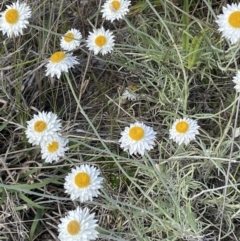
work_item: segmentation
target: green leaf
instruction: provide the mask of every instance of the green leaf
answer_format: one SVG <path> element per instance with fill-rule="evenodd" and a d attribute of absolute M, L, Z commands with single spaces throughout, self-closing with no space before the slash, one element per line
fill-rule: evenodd
<path fill-rule="evenodd" d="M 6 193 L 3 187 L 2 189 L 1 187 L 0 191 L 1 193 L 0 206 L 5 202 Z"/>
<path fill-rule="evenodd" d="M 29 205 L 27 206 L 32 206 L 37 208 L 40 209 L 46 209 L 46 207 L 40 205 L 34 202 L 26 196 L 24 194 L 20 193 L 17 195 Z"/>
<path fill-rule="evenodd" d="M 34 220 L 31 227 L 29 235 L 29 241 L 32 241 L 35 235 L 36 230 L 37 226 L 40 230 L 41 228 L 42 227 L 38 227 L 39 220 L 41 219 L 43 212 L 43 210 L 41 209 L 37 209 L 36 212 L 36 216 L 35 214 Z"/>
<path fill-rule="evenodd" d="M 189 69 L 193 68 L 196 64 L 197 59 L 199 54 L 200 48 L 201 43 L 203 38 L 204 32 L 206 30 L 201 31 L 201 34 L 198 35 L 193 38 L 192 41 L 191 45 L 189 49 L 188 62 L 188 67 Z"/>

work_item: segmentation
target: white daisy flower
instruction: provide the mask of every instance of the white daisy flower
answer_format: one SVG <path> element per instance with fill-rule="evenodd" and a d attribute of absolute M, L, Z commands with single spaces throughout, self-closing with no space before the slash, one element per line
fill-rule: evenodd
<path fill-rule="evenodd" d="M 95 30 L 94 29 L 92 33 L 91 31 L 86 41 L 87 45 L 85 45 L 89 48 L 90 52 L 91 50 L 94 51 L 94 55 L 96 55 L 100 52 L 103 56 L 104 55 L 112 51 L 113 50 L 114 42 L 114 37 L 112 33 L 108 30 L 106 30 L 102 27 L 99 29 Z"/>
<path fill-rule="evenodd" d="M 236 85 L 234 87 L 236 90 L 236 92 L 240 92 L 240 71 L 238 71 L 236 76 L 234 78 L 233 76 L 233 81 Z"/>
<path fill-rule="evenodd" d="M 26 28 L 29 23 L 28 19 L 31 17 L 31 10 L 29 6 L 25 3 L 19 3 L 19 1 L 16 2 L 11 5 L 7 5 L 7 9 L 3 12 L 0 13 L 0 29 L 3 33 L 4 34 L 6 33 L 8 37 L 23 35 L 23 29 Z"/>
<path fill-rule="evenodd" d="M 45 159 L 45 162 L 50 163 L 54 162 L 52 161 L 57 161 L 62 157 L 64 157 L 65 153 L 69 148 L 66 146 L 69 140 L 66 138 L 62 137 L 58 135 L 54 135 L 50 140 L 41 143 L 41 147 L 42 159 Z"/>
<path fill-rule="evenodd" d="M 157 134 L 153 129 L 152 127 L 149 127 L 142 123 L 137 122 L 133 124 L 130 124 L 130 127 L 125 127 L 124 131 L 120 133 L 122 136 L 119 141 L 121 145 L 119 146 L 125 151 L 129 151 L 130 155 L 139 153 L 139 154 L 143 156 L 145 150 L 152 150 L 155 144 L 154 142 Z"/>
<path fill-rule="evenodd" d="M 129 85 L 124 91 L 122 95 L 122 99 L 124 100 L 127 99 L 133 101 L 135 101 L 137 98 L 137 94 L 135 93 L 137 89 L 137 86 L 133 85 Z"/>
<path fill-rule="evenodd" d="M 73 28 L 67 32 L 61 39 L 60 41 L 60 45 L 63 50 L 69 51 L 73 50 L 80 45 L 81 40 L 82 38 L 82 34 L 77 29 L 73 29 Z"/>
<path fill-rule="evenodd" d="M 129 11 L 130 1 L 126 0 L 107 0 L 103 5 L 103 9 L 100 11 L 103 13 L 103 17 L 104 17 L 112 22 L 115 20 L 122 19 Z"/>
<path fill-rule="evenodd" d="M 82 208 L 77 207 L 76 210 L 69 211 L 66 217 L 60 219 L 61 223 L 58 226 L 58 230 L 59 234 L 58 237 L 60 241 L 86 241 L 95 240 L 98 236 L 99 232 L 95 230 L 98 226 L 97 222 L 99 222 L 95 219 L 94 218 L 95 214 L 90 214 L 88 208 L 80 209 Z"/>
<path fill-rule="evenodd" d="M 43 111 L 44 112 L 40 112 L 36 115 L 34 114 L 33 120 L 27 121 L 27 128 L 25 132 L 28 139 L 28 142 L 32 144 L 33 145 L 38 145 L 44 142 L 51 140 L 51 138 L 57 134 L 57 132 L 61 130 L 61 124 L 56 114 L 49 112 L 48 113 Z"/>
<path fill-rule="evenodd" d="M 179 145 L 183 143 L 186 145 L 192 140 L 195 140 L 195 135 L 199 134 L 198 130 L 199 126 L 198 127 L 197 122 L 198 121 L 187 118 L 182 118 L 184 119 L 177 119 L 173 124 L 171 129 L 170 130 L 170 139 L 173 139 L 176 143 L 180 144 Z"/>
<path fill-rule="evenodd" d="M 93 197 L 97 197 L 99 193 L 98 189 L 102 188 L 102 184 L 103 178 L 99 176 L 100 172 L 99 171 L 96 167 L 94 167 L 87 165 L 82 165 L 79 167 L 77 167 L 70 172 L 65 178 L 65 180 L 64 187 L 66 191 L 64 192 L 70 194 L 72 200 L 75 200 L 79 198 L 81 202 L 84 202 L 90 200 L 91 202 Z"/>
<path fill-rule="evenodd" d="M 232 3 L 231 5 L 227 4 L 227 7 L 223 7 L 223 14 L 221 14 L 217 16 L 218 18 L 216 21 L 219 27 L 218 29 L 226 39 L 230 40 L 231 43 L 234 44 L 238 41 L 240 40 L 240 3 L 236 4 L 237 3 Z"/>
<path fill-rule="evenodd" d="M 47 65 L 46 64 L 47 69 L 46 72 L 46 76 L 51 75 L 52 78 L 55 75 L 57 75 L 58 80 L 59 79 L 61 74 L 61 72 L 68 72 L 68 69 L 72 67 L 76 64 L 79 64 L 76 57 L 71 55 L 73 54 L 71 53 L 66 53 L 62 51 L 59 51 L 52 54 Z"/>

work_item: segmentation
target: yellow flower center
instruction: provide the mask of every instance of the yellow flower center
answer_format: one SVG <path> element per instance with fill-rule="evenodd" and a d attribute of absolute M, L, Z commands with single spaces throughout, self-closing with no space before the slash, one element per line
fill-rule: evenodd
<path fill-rule="evenodd" d="M 187 132 L 189 128 L 189 124 L 185 121 L 179 121 L 181 122 L 177 123 L 176 127 L 176 131 L 183 134 Z"/>
<path fill-rule="evenodd" d="M 133 91 L 136 91 L 137 90 L 137 86 L 135 85 L 129 85 L 128 88 Z"/>
<path fill-rule="evenodd" d="M 112 10 L 116 11 L 119 10 L 119 9 L 121 5 L 119 1 L 112 1 L 111 5 L 112 9 Z"/>
<path fill-rule="evenodd" d="M 73 220 L 69 222 L 67 226 L 67 230 L 70 235 L 76 235 L 80 232 L 81 228 L 80 223 L 75 220 Z"/>
<path fill-rule="evenodd" d="M 14 9 L 10 9 L 6 12 L 5 16 L 5 20 L 6 18 L 7 23 L 11 24 L 15 24 L 17 22 L 19 18 L 19 14 L 18 10 Z"/>
<path fill-rule="evenodd" d="M 53 63 L 59 63 L 60 62 L 65 58 L 66 54 L 62 51 L 57 51 L 59 52 L 54 52 L 56 53 L 52 54 L 51 58 L 50 58 Z"/>
<path fill-rule="evenodd" d="M 69 42 L 73 41 L 74 35 L 72 32 L 70 32 L 66 33 L 66 35 L 64 36 L 64 40 L 69 43 Z"/>
<path fill-rule="evenodd" d="M 89 186 L 90 182 L 90 177 L 87 173 L 83 172 L 79 172 L 75 177 L 74 181 L 76 185 L 80 188 L 84 188 L 88 186 Z"/>
<path fill-rule="evenodd" d="M 51 153 L 53 153 L 57 151 L 59 147 L 59 143 L 56 141 L 52 141 L 47 147 L 48 151 Z"/>
<path fill-rule="evenodd" d="M 240 28 L 240 11 L 236 11 L 232 13 L 231 13 L 228 19 L 229 24 L 233 27 L 236 28 Z"/>
<path fill-rule="evenodd" d="M 107 40 L 105 36 L 101 35 L 100 34 L 97 38 L 96 36 L 95 43 L 98 47 L 102 47 L 106 44 Z"/>
<path fill-rule="evenodd" d="M 142 139 L 144 135 L 144 131 L 143 128 L 136 126 L 134 127 L 133 127 L 129 130 L 129 134 L 130 138 L 136 141 L 138 141 Z"/>
<path fill-rule="evenodd" d="M 43 132 L 47 127 L 47 123 L 45 121 L 39 120 L 40 121 L 36 121 L 36 123 L 34 125 L 34 130 L 37 132 Z"/>

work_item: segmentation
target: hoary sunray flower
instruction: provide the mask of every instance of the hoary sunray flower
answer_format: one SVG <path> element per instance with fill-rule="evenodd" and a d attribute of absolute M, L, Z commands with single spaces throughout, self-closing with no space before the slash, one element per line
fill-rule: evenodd
<path fill-rule="evenodd" d="M 36 115 L 35 113 L 33 118 L 29 121 L 27 121 L 27 128 L 25 132 L 28 139 L 28 142 L 34 145 L 38 145 L 45 142 L 49 141 L 54 136 L 61 130 L 61 124 L 56 114 L 49 112 L 48 113 L 43 111 L 44 112 L 40 112 Z"/>
<path fill-rule="evenodd" d="M 65 152 L 69 149 L 67 146 L 69 140 L 68 139 L 58 135 L 54 135 L 50 140 L 41 143 L 41 147 L 42 159 L 45 159 L 45 162 L 50 163 L 51 163 L 54 161 L 58 161 L 60 158 L 65 156 Z"/>
<path fill-rule="evenodd" d="M 102 27 L 99 29 L 93 30 L 93 32 L 90 32 L 90 33 L 86 41 L 88 49 L 94 51 L 95 56 L 96 55 L 100 52 L 103 56 L 104 55 L 112 51 L 114 46 L 114 37 L 112 33 L 108 30 L 106 30 Z"/>
<path fill-rule="evenodd" d="M 59 51 L 52 54 L 46 66 L 47 70 L 46 71 L 46 76 L 50 75 L 52 78 L 55 74 L 56 75 L 58 79 L 59 79 L 62 72 L 68 72 L 68 69 L 72 67 L 76 64 L 79 64 L 76 57 L 71 55 L 73 54 L 71 53 L 66 53 L 63 51 Z"/>
<path fill-rule="evenodd" d="M 122 95 L 122 99 L 124 100 L 127 99 L 133 101 L 135 101 L 137 98 L 136 89 L 137 91 L 137 86 L 135 85 L 129 85 L 124 91 Z"/>
<path fill-rule="evenodd" d="M 146 149 L 147 151 L 151 150 L 154 147 L 155 143 L 156 133 L 153 129 L 152 127 L 149 127 L 142 123 L 138 122 L 137 122 L 133 124 L 130 124 L 130 127 L 125 127 L 124 131 L 121 132 L 121 137 L 119 141 L 121 145 L 119 146 L 125 151 L 129 151 L 130 155 L 135 154 L 139 154 L 143 156 Z"/>
<path fill-rule="evenodd" d="M 69 51 L 73 50 L 80 45 L 81 39 L 82 39 L 82 35 L 79 30 L 72 28 L 71 30 L 67 31 L 67 33 L 61 38 L 60 45 L 63 50 Z"/>
<path fill-rule="evenodd" d="M 169 132 L 170 132 L 170 138 L 180 145 L 180 144 L 184 143 L 186 146 L 191 140 L 195 140 L 195 136 L 200 133 L 198 131 L 199 125 L 198 127 L 197 122 L 198 121 L 187 118 L 182 118 L 184 119 L 178 119 L 173 123 L 172 127 Z"/>
<path fill-rule="evenodd" d="M 31 10 L 29 6 L 25 3 L 19 3 L 19 0 L 11 5 L 7 5 L 7 9 L 3 12 L 0 13 L 0 29 L 3 33 L 4 34 L 6 33 L 8 37 L 23 35 L 23 29 L 26 28 L 29 23 L 28 19 L 31 17 Z"/>
<path fill-rule="evenodd" d="M 99 191 L 98 191 L 102 186 L 103 177 L 99 177 L 100 172 L 97 168 L 89 165 L 82 165 L 79 167 L 77 167 L 71 170 L 71 174 L 70 172 L 65 178 L 64 189 L 65 187 L 66 193 L 70 194 L 71 200 L 75 200 L 79 198 L 81 202 L 84 202 L 89 200 L 92 201 L 92 197 L 98 197 Z"/>
<path fill-rule="evenodd" d="M 130 1 L 126 0 L 107 0 L 103 5 L 103 7 L 101 11 L 103 13 L 103 17 L 112 22 L 115 20 L 122 19 L 129 11 Z"/>
<path fill-rule="evenodd" d="M 236 92 L 240 92 L 240 71 L 238 71 L 236 75 L 236 76 L 233 77 L 233 81 L 236 85 L 234 87 L 236 90 Z"/>
<path fill-rule="evenodd" d="M 95 214 L 90 214 L 88 208 L 80 209 L 82 208 L 78 207 L 74 210 L 69 211 L 66 217 L 60 219 L 60 223 L 61 222 L 58 226 L 58 230 L 59 234 L 58 237 L 60 241 L 86 241 L 95 240 L 98 236 L 99 232 L 95 229 L 98 227 L 97 221 L 98 220 L 94 219 Z"/>
<path fill-rule="evenodd" d="M 219 28 L 218 29 L 226 39 L 230 40 L 231 43 L 234 44 L 238 41 L 240 40 L 240 3 L 232 3 L 231 5 L 227 4 L 227 7 L 223 7 L 223 14 L 221 14 L 217 16 L 218 18 L 216 21 L 218 25 Z"/>

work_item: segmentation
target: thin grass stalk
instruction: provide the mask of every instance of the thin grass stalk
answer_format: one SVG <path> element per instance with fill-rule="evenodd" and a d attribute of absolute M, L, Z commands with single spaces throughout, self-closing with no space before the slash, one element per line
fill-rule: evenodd
<path fill-rule="evenodd" d="M 79 87 L 79 92 L 78 101 L 80 102 L 82 94 L 83 94 L 82 91 L 84 85 L 84 84 L 88 85 L 88 81 L 86 80 L 85 82 L 87 72 L 88 70 L 91 58 L 92 56 L 90 51 L 87 58 L 86 68 L 85 66 L 85 68 L 81 82 L 80 89 Z M 77 117 L 78 109 L 78 105 L 77 105 L 74 117 L 74 124 L 75 122 Z M 97 15 L 95 21 L 95 27 L 97 26 L 98 20 L 98 16 L 100 15 Z M 98 8 L 100 9 L 102 2 L 102 0 L 100 0 L 99 3 Z M 86 89 L 87 87 L 86 85 L 84 88 Z"/>
<path fill-rule="evenodd" d="M 182 46 L 183 52 L 188 53 L 189 51 L 189 26 L 188 28 L 189 20 L 189 15 L 188 17 L 189 11 L 189 2 L 188 0 L 184 0 L 184 2 L 183 9 L 186 14 L 183 14 L 183 22 L 182 20 L 184 27 L 185 25 L 185 28 L 182 35 Z"/>
<path fill-rule="evenodd" d="M 239 113 L 240 101 L 240 94 L 238 97 L 237 108 L 235 118 L 234 125 L 231 142 L 230 152 L 228 165 L 227 172 L 225 179 L 225 185 L 223 191 L 223 200 L 221 218 L 220 224 L 220 228 L 219 232 L 218 241 L 221 241 L 221 237 L 223 221 L 224 213 L 225 209 L 226 197 L 227 191 L 227 187 L 229 180 L 230 171 L 231 167 L 231 163 L 233 151 L 234 143 L 235 134 L 237 126 L 238 117 Z"/>
<path fill-rule="evenodd" d="M 177 55 L 179 59 L 179 63 L 181 67 L 182 72 L 184 81 L 184 92 L 183 109 L 183 115 L 185 115 L 187 110 L 187 101 L 189 93 L 188 88 L 188 80 L 186 72 L 184 65 L 183 59 L 178 47 L 174 40 L 174 39 L 170 30 L 165 22 L 159 14 L 155 8 L 149 0 L 146 0 L 149 6 L 158 18 L 160 22 L 161 22 L 167 33 L 170 39 L 173 44 L 173 47 L 176 51 Z"/>

